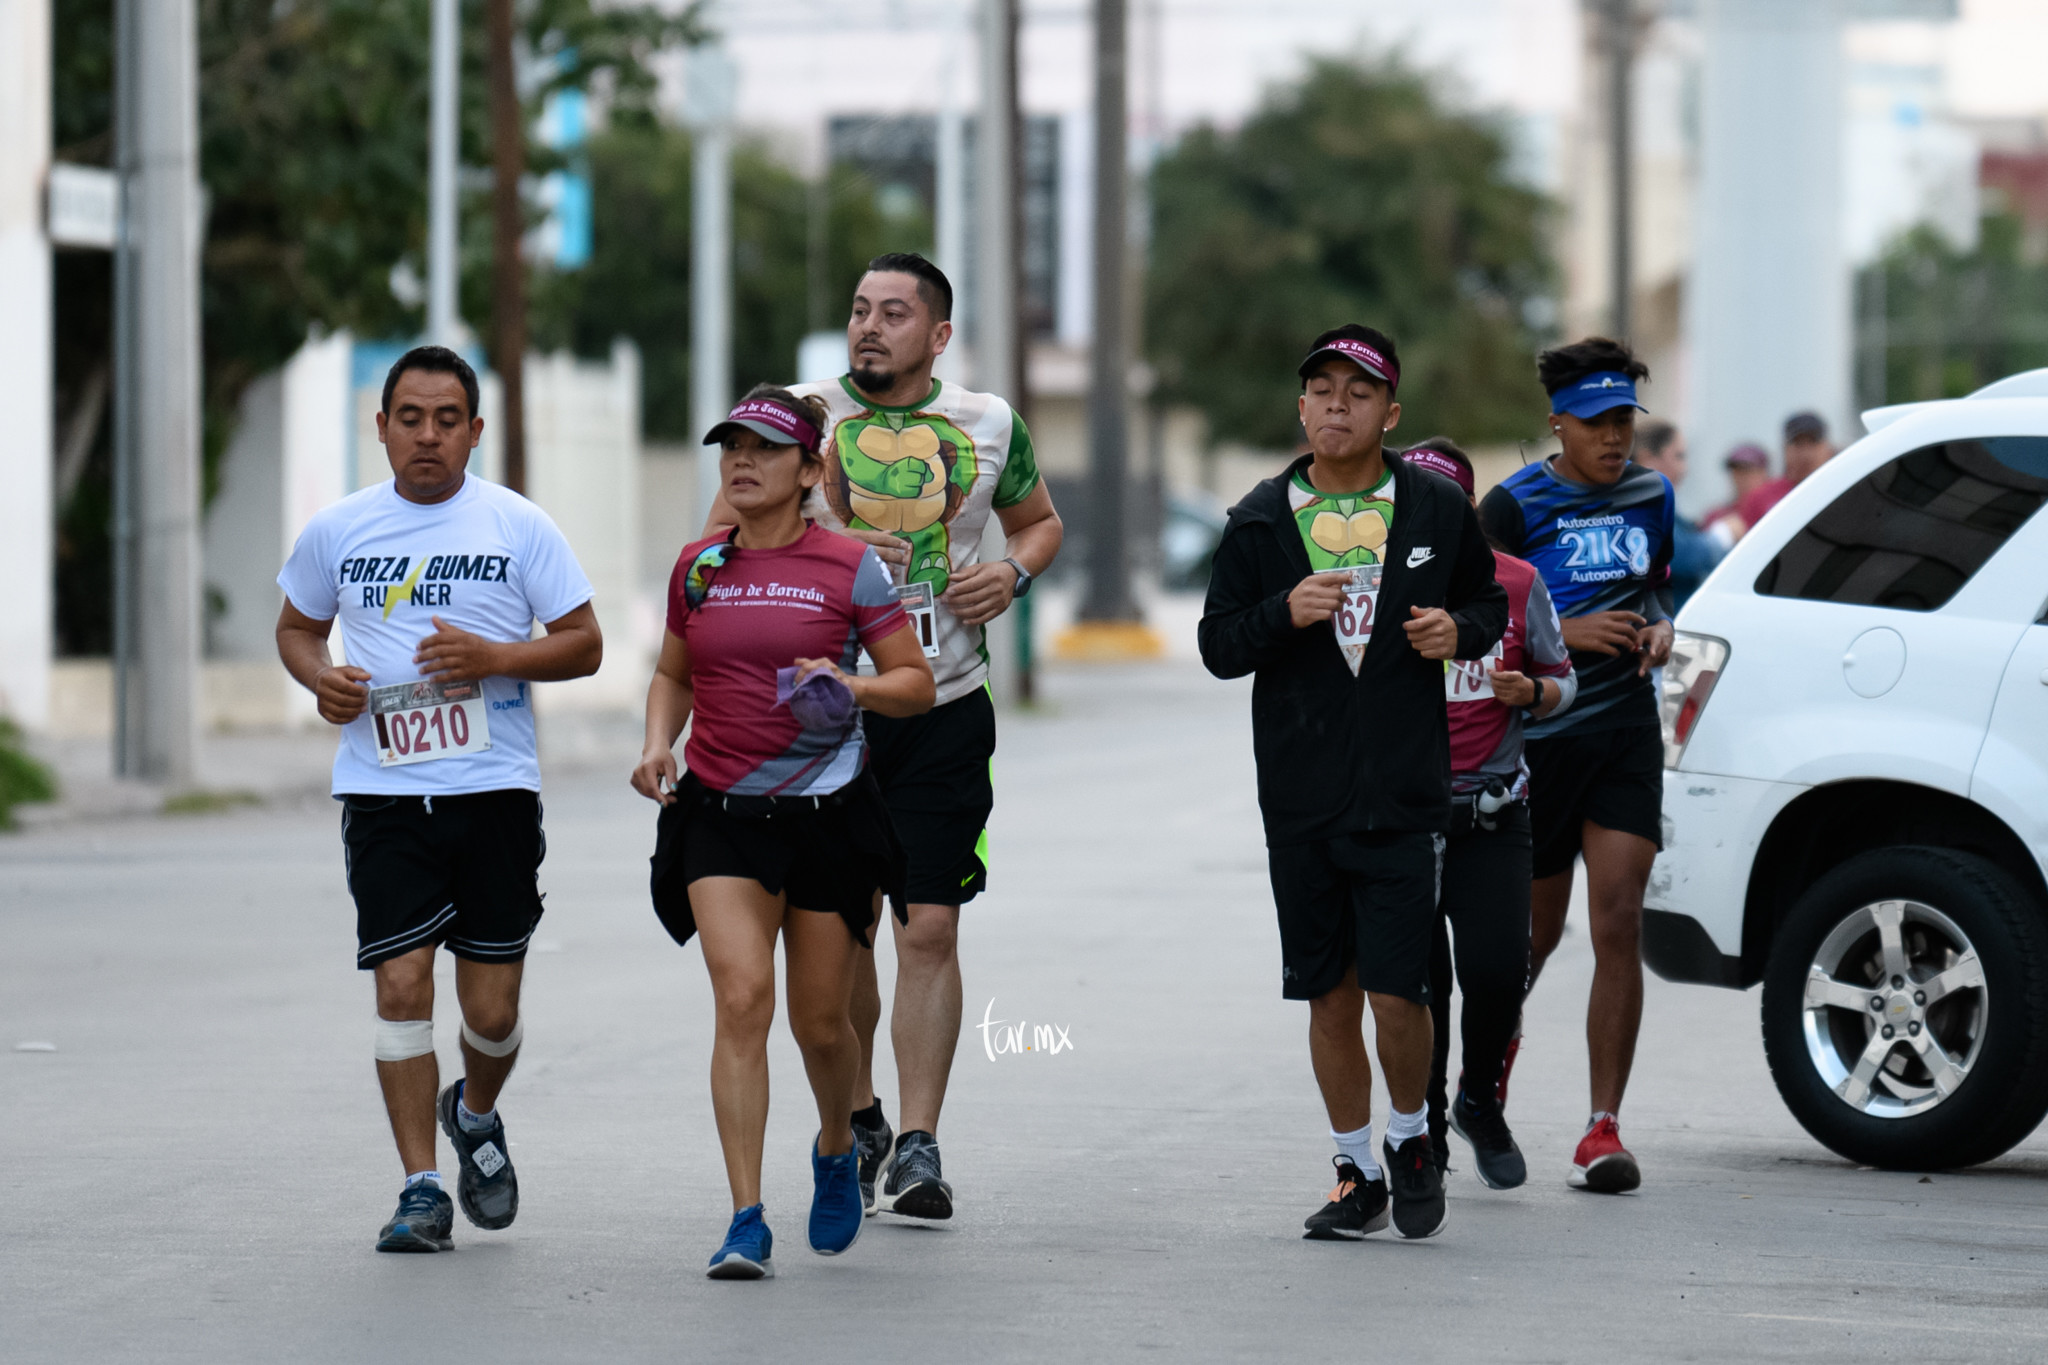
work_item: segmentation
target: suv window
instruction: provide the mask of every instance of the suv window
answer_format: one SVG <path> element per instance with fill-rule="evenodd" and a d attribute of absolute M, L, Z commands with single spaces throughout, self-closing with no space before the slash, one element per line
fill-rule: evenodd
<path fill-rule="evenodd" d="M 1886 463 L 1839 496 L 1788 543 L 1757 578 L 1756 589 L 1761 594 L 1922 611 L 1941 608 L 2048 499 L 2048 437 L 2000 437 L 1950 441 L 1917 448 Z"/>

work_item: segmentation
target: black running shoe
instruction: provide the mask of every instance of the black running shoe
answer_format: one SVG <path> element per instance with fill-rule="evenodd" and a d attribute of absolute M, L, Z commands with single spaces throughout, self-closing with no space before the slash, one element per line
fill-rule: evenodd
<path fill-rule="evenodd" d="M 1389 1200 L 1387 1182 L 1379 1175 L 1367 1180 L 1357 1165 L 1341 1154 L 1332 1158 L 1337 1172 L 1337 1182 L 1323 1208 L 1304 1221 L 1304 1240 L 1357 1240 L 1387 1227 L 1389 1219 Z"/>
<path fill-rule="evenodd" d="M 1524 1158 L 1513 1138 L 1499 1105 L 1475 1102 L 1461 1088 L 1450 1107 L 1448 1117 L 1451 1128 L 1473 1147 L 1476 1170 L 1482 1182 L 1490 1189 L 1501 1190 L 1519 1187 L 1527 1180 L 1527 1170 Z"/>
<path fill-rule="evenodd" d="M 494 1118 L 492 1128 L 476 1134 L 463 1130 L 455 1111 L 464 1087 L 460 1079 L 442 1090 L 437 1105 L 440 1124 L 459 1158 L 458 1197 L 465 1216 L 478 1228 L 497 1231 L 510 1225 L 516 1217 L 519 1201 L 518 1182 L 510 1158 L 502 1119 Z"/>
<path fill-rule="evenodd" d="M 453 1201 L 436 1183 L 422 1181 L 408 1186 L 402 1191 L 395 1214 L 380 1232 L 376 1248 L 378 1252 L 431 1253 L 452 1249 Z"/>
<path fill-rule="evenodd" d="M 859 1158 L 858 1177 L 865 1215 L 871 1216 L 876 1210 L 876 1184 L 894 1141 L 894 1134 L 885 1117 L 879 1127 L 868 1128 L 856 1121 L 851 1125 L 855 1148 Z"/>
<path fill-rule="evenodd" d="M 933 1134 L 920 1130 L 901 1133 L 896 1139 L 893 1152 L 884 1164 L 883 1178 L 877 1191 L 876 1207 L 878 1211 L 931 1220 L 950 1219 L 953 1209 L 951 1187 L 941 1176 L 939 1147 Z"/>
<path fill-rule="evenodd" d="M 1427 1238 L 1440 1232 L 1446 1220 L 1446 1206 L 1443 1177 L 1437 1168 L 1427 1133 L 1406 1140 L 1397 1148 L 1383 1142 L 1383 1163 L 1391 1185 L 1393 1223 L 1400 1236 L 1411 1239 Z"/>

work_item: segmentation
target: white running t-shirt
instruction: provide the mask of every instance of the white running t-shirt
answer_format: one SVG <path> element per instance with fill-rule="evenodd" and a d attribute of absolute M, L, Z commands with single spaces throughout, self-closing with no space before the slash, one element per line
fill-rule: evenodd
<path fill-rule="evenodd" d="M 370 671 L 372 688 L 418 680 L 423 675 L 413 661 L 419 642 L 435 631 L 431 617 L 490 640 L 509 643 L 531 639 L 534 621 L 555 621 L 592 599 L 592 587 L 558 528 L 541 509 L 518 494 L 469 473 L 454 498 L 426 506 L 402 499 L 389 479 L 319 511 L 304 530 L 276 581 L 296 609 L 315 620 L 339 620 L 347 663 Z M 343 728 L 333 769 L 332 794 L 447 795 L 507 789 L 541 789 L 529 682 L 490 676 L 481 687 L 488 708 L 489 749 L 382 768 L 369 711 Z"/>

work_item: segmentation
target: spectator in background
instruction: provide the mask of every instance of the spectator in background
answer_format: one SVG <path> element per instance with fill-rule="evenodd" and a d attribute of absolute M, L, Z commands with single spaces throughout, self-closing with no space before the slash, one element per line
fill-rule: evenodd
<path fill-rule="evenodd" d="M 1680 515 L 1674 521 L 1674 549 L 1669 571 L 1670 610 L 1681 608 L 1732 545 L 1734 537 L 1720 528 L 1708 528 Z M 1687 474 L 1687 455 L 1684 437 L 1669 421 L 1653 420 L 1643 423 L 1638 430 L 1633 457 L 1635 463 L 1663 475 L 1676 493 Z"/>
<path fill-rule="evenodd" d="M 1834 454 L 1835 448 L 1828 439 L 1826 423 L 1813 412 L 1801 412 L 1786 419 L 1784 430 L 1784 473 L 1781 477 L 1769 480 L 1740 499 L 1736 510 L 1746 528 L 1752 527 L 1794 487 L 1819 468 Z"/>
<path fill-rule="evenodd" d="M 1731 448 L 1724 457 L 1724 464 L 1731 486 L 1730 501 L 1708 513 L 1699 523 L 1731 545 L 1749 529 L 1737 512 L 1742 500 L 1771 479 L 1768 453 L 1758 444 L 1746 442 Z"/>

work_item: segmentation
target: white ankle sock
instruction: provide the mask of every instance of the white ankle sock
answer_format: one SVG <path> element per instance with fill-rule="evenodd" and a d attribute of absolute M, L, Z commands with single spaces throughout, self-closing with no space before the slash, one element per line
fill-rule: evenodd
<path fill-rule="evenodd" d="M 1405 1142 L 1426 1133 L 1426 1106 L 1411 1113 L 1403 1113 L 1397 1110 L 1392 1110 L 1386 1136 L 1387 1143 L 1396 1149 Z"/>
<path fill-rule="evenodd" d="M 1372 1149 L 1372 1124 L 1369 1122 L 1354 1132 L 1341 1133 L 1331 1129 L 1331 1136 L 1340 1154 L 1352 1161 L 1368 1179 L 1378 1178 L 1382 1173 Z"/>
<path fill-rule="evenodd" d="M 409 1189 L 419 1183 L 433 1183 L 438 1189 L 442 1183 L 440 1173 L 436 1170 L 427 1170 L 411 1174 L 407 1177 L 403 1189 Z"/>
<path fill-rule="evenodd" d="M 458 1125 L 464 1132 L 473 1134 L 489 1130 L 495 1121 L 495 1109 L 481 1115 L 475 1114 L 462 1100 L 458 1099 L 456 1114 Z"/>

